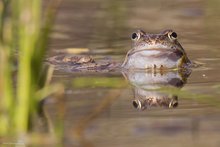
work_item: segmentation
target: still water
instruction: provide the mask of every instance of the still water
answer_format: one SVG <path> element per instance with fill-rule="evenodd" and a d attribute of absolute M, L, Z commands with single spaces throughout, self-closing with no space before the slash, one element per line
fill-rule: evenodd
<path fill-rule="evenodd" d="M 131 47 L 130 34 L 135 30 L 140 28 L 150 33 L 158 33 L 165 29 L 172 29 L 177 32 L 179 41 L 186 51 L 191 60 L 202 63 L 202 66 L 184 74 L 178 73 L 178 71 L 163 73 L 152 73 L 146 72 L 132 73 L 110 72 L 73 72 L 66 70 L 55 70 L 52 79 L 52 83 L 63 83 L 65 86 L 65 94 L 62 98 L 62 102 L 51 99 L 48 99 L 44 106 L 48 121 L 48 127 L 55 125 L 57 119 L 61 114 L 64 125 L 64 137 L 63 142 L 64 146 L 93 146 L 97 147 L 108 146 L 115 146 L 120 147 L 127 146 L 131 147 L 136 146 L 167 146 L 171 147 L 186 146 L 194 146 L 203 147 L 207 146 L 220 147 L 220 74 L 220 44 L 219 40 L 220 32 L 220 1 L 216 0 L 168 0 L 164 1 L 160 0 L 138 0 L 134 1 L 122 0 L 65 0 L 62 4 L 57 17 L 56 24 L 51 37 L 51 40 L 49 57 L 59 53 L 68 48 L 75 49 L 89 49 L 86 53 L 98 58 L 106 58 L 122 62 L 127 52 Z"/>

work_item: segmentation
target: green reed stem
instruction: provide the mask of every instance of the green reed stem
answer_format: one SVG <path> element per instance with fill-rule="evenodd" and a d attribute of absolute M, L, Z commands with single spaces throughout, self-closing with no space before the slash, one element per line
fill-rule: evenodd
<path fill-rule="evenodd" d="M 0 3 L 0 98 L 1 96 L 0 102 L 1 112 L 4 111 L 2 112 L 4 113 L 0 113 L 0 134 L 4 134 L 9 132 L 7 131 L 10 130 L 12 124 L 12 120 L 14 111 L 14 90 L 13 86 L 12 69 L 12 57 L 11 59 L 12 52 L 10 46 L 11 42 L 11 38 L 10 31 L 11 27 L 9 21 L 6 20 L 7 10 L 7 9 L 9 5 L 9 0 L 2 0 Z"/>
<path fill-rule="evenodd" d="M 18 43 L 19 53 L 18 79 L 17 86 L 17 101 L 16 114 L 15 125 L 17 129 L 18 132 L 26 132 L 28 127 L 28 121 L 30 111 L 32 106 L 34 106 L 33 101 L 35 98 L 34 92 L 36 91 L 36 83 L 34 83 L 35 78 L 38 78 L 34 75 L 38 75 L 32 73 L 32 59 L 34 55 L 35 46 L 38 40 L 38 39 L 40 32 L 40 25 L 41 27 L 40 20 L 41 14 L 40 9 L 41 5 L 41 1 L 37 0 L 21 0 L 17 1 L 14 1 L 13 6 L 18 8 L 18 13 L 17 11 L 18 17 L 19 17 L 17 22 L 18 28 L 18 35 L 19 39 Z"/>
<path fill-rule="evenodd" d="M 0 136 L 11 132 L 19 134 L 28 132 L 28 123 L 37 107 L 37 103 L 42 99 L 38 91 L 44 91 L 46 93 L 50 93 L 54 90 L 45 91 L 44 87 L 46 83 L 46 76 L 47 71 L 42 69 L 42 64 L 48 43 L 48 38 L 53 22 L 57 6 L 58 6 L 61 0 L 55 0 L 46 11 L 46 14 L 43 18 L 41 4 L 42 0 L 2 0 L 0 3 L 0 99 Z M 19 57 L 16 63 L 18 63 L 17 75 L 14 75 L 13 67 L 16 67 L 13 58 L 15 51 Z M 11 13 L 7 13 L 7 11 L 11 11 Z"/>

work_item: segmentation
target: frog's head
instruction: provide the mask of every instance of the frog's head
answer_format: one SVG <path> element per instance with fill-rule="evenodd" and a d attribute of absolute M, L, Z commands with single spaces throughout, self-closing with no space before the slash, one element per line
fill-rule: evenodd
<path fill-rule="evenodd" d="M 133 45 L 133 51 L 152 49 L 157 49 L 174 50 L 179 50 L 183 52 L 184 54 L 184 50 L 180 44 L 177 39 L 177 33 L 170 29 L 166 30 L 165 30 L 158 34 L 149 34 L 145 32 L 142 30 L 137 30 L 136 32 L 132 33 L 131 38 L 133 42 L 132 47 Z"/>

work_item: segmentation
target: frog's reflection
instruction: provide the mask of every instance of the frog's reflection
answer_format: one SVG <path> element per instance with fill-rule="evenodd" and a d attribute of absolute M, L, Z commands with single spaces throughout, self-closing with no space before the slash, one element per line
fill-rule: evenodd
<path fill-rule="evenodd" d="M 123 72 L 123 74 L 128 81 L 130 82 L 133 87 L 134 91 L 134 99 L 132 103 L 135 108 L 139 110 L 143 110 L 154 107 L 173 108 L 177 107 L 178 105 L 178 96 L 173 94 L 170 94 L 166 92 L 165 93 L 160 91 L 161 88 L 168 88 L 170 87 L 180 89 L 183 87 L 192 71 L 188 70 L 177 70 L 175 71 L 156 71 L 152 73 L 153 72 L 141 71 L 129 71 Z"/>

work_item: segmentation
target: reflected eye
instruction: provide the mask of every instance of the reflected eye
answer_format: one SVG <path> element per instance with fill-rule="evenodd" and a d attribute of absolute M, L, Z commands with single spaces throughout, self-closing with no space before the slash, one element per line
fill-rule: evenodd
<path fill-rule="evenodd" d="M 140 33 L 132 33 L 131 38 L 133 40 L 138 40 L 140 37 Z"/>
<path fill-rule="evenodd" d="M 169 105 L 169 108 L 174 108 L 178 107 L 178 102 L 176 100 L 175 102 L 171 101 Z"/>
<path fill-rule="evenodd" d="M 172 40 L 178 39 L 177 38 L 177 33 L 173 32 L 172 32 L 168 34 L 169 38 Z"/>

